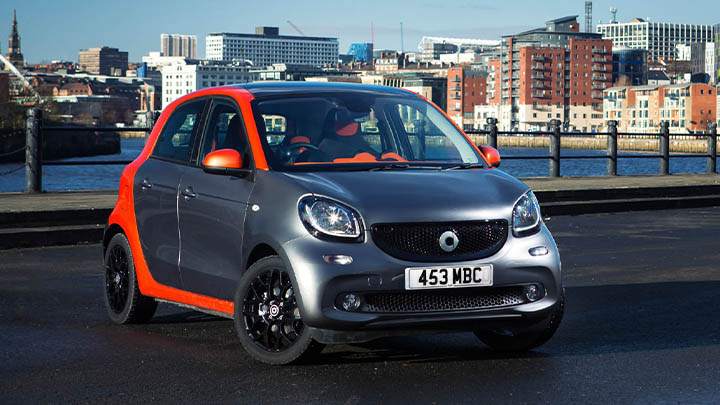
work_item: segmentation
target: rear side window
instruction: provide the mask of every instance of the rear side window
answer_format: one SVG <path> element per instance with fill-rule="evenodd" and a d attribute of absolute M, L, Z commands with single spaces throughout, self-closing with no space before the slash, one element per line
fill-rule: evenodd
<path fill-rule="evenodd" d="M 205 103 L 204 101 L 197 101 L 184 104 L 179 107 L 171 114 L 164 126 L 159 136 L 152 154 L 153 158 L 154 157 L 176 161 L 182 163 L 188 163 L 190 160 L 194 141 L 201 118 L 202 113 Z"/>

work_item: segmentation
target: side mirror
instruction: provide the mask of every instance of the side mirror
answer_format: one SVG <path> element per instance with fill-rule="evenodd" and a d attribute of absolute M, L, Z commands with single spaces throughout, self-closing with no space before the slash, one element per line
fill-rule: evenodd
<path fill-rule="evenodd" d="M 481 151 L 485 156 L 488 161 L 493 168 L 499 168 L 501 160 L 500 155 L 498 150 L 490 146 L 484 145 L 480 147 Z"/>
<path fill-rule="evenodd" d="M 246 169 L 242 169 L 243 161 L 241 154 L 237 151 L 233 149 L 220 149 L 210 153 L 203 159 L 203 170 L 208 173 L 217 174 L 242 175 L 250 171 Z"/>

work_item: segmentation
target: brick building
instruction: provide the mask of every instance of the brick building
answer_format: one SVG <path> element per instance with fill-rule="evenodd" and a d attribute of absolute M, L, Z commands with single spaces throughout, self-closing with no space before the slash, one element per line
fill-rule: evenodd
<path fill-rule="evenodd" d="M 474 71 L 467 67 L 455 67 L 449 68 L 447 74 L 447 111 L 449 116 L 460 126 L 466 128 L 472 128 L 474 105 L 487 105 L 487 73 L 480 71 Z"/>
<path fill-rule="evenodd" d="M 488 103 L 496 107 L 500 128 L 504 130 L 539 130 L 547 127 L 550 119 L 559 119 L 568 130 L 599 131 L 603 125 L 602 103 L 604 89 L 610 86 L 612 78 L 612 42 L 601 38 L 599 34 L 580 32 L 576 15 L 546 22 L 546 27 L 504 37 L 501 50 L 501 58 L 489 61 L 488 94 Z"/>
<path fill-rule="evenodd" d="M 716 120 L 718 104 L 717 90 L 714 86 L 698 83 L 685 83 L 663 86 L 653 85 L 629 87 L 615 87 L 608 89 L 604 92 L 604 110 L 605 120 L 618 120 L 618 129 L 623 132 L 659 132 L 661 121 L 670 121 L 670 131 L 675 133 L 701 132 L 706 130 L 709 122 Z"/>

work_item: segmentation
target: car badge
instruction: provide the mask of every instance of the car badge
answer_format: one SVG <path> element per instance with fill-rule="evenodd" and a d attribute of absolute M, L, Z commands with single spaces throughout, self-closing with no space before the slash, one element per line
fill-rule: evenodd
<path fill-rule="evenodd" d="M 454 231 L 446 231 L 442 233 L 438 241 L 441 249 L 446 252 L 450 252 L 454 251 L 457 247 L 459 243 L 459 239 Z"/>

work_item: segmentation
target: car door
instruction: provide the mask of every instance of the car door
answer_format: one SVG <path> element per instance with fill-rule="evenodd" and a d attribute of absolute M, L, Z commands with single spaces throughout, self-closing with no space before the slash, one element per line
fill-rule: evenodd
<path fill-rule="evenodd" d="M 243 158 L 243 168 L 252 168 L 251 154 L 242 117 L 236 104 L 229 99 L 219 98 L 213 100 L 204 129 L 204 133 L 195 162 L 183 174 L 180 184 L 180 197 L 178 203 L 178 212 L 180 236 L 180 271 L 184 290 L 218 298 L 232 300 L 234 295 L 236 283 L 242 273 L 242 250 L 244 221 L 253 184 L 252 170 L 244 177 L 208 173 L 203 170 L 202 163 L 206 155 L 215 150 L 224 149 L 236 149 Z"/>
<path fill-rule="evenodd" d="M 178 270 L 179 252 L 179 237 L 177 215 L 178 190 L 180 179 L 187 170 L 200 129 L 206 100 L 188 102 L 176 108 L 166 122 L 158 138 L 151 155 L 138 170 L 134 179 L 134 210 L 143 254 L 153 279 L 162 284 L 175 287 L 181 287 L 180 275 Z"/>

